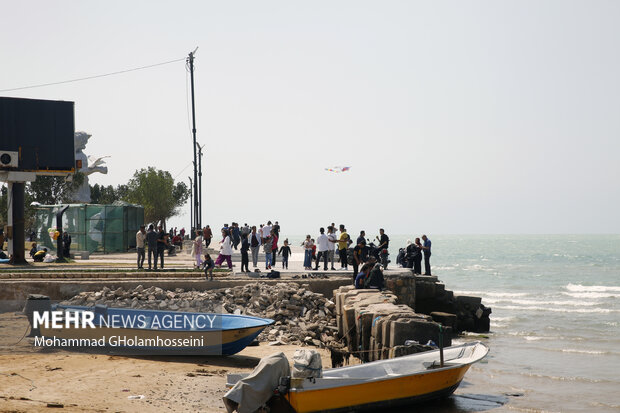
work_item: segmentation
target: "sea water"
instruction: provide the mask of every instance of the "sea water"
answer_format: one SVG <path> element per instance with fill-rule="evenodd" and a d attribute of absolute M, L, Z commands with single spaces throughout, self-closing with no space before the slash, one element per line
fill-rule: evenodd
<path fill-rule="evenodd" d="M 486 337 L 464 336 L 455 342 L 480 339 L 492 349 L 487 359 L 471 368 L 452 403 L 434 410 L 441 411 L 603 412 L 620 412 L 620 235 L 451 235 L 433 236 L 429 234 L 432 244 L 432 272 L 456 294 L 480 296 L 484 305 L 492 307 L 491 332 Z M 391 259 L 394 264 L 398 248 L 406 245 L 406 240 L 416 238 L 411 236 L 391 236 Z"/>
<path fill-rule="evenodd" d="M 482 303 L 492 308 L 490 333 L 482 335 L 468 334 L 453 340 L 454 344 L 479 339 L 491 348 L 487 358 L 470 369 L 461 385 L 450 400 L 393 411 L 447 413 L 485 411 L 502 412 L 620 412 L 620 235 L 428 235 L 432 242 L 431 272 L 456 294 L 482 297 Z M 398 235 L 390 234 L 390 267 L 395 268 L 398 249 L 422 234 Z"/>

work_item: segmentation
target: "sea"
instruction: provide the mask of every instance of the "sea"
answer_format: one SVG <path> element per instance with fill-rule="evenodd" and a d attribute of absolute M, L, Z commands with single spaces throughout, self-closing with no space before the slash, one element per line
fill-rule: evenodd
<path fill-rule="evenodd" d="M 461 385 L 450 399 L 421 406 L 396 411 L 445 413 L 486 411 L 493 412 L 620 412 L 620 235 L 428 235 L 432 242 L 431 272 L 457 295 L 481 296 L 483 304 L 492 308 L 491 331 L 487 334 L 466 334 L 453 340 L 454 344 L 475 340 L 483 341 L 490 349 L 488 357 L 470 369 Z M 395 265 L 398 250 L 419 235 L 389 235 L 391 265 Z"/>
<path fill-rule="evenodd" d="M 432 242 L 431 270 L 454 294 L 480 296 L 484 305 L 492 308 L 490 333 L 482 335 L 468 334 L 454 341 L 481 340 L 490 347 L 490 353 L 484 361 L 472 367 L 453 398 L 445 404 L 431 407 L 429 411 L 462 412 L 479 411 L 546 412 L 620 412 L 620 235 L 428 235 Z M 412 236 L 392 236 L 390 248 L 392 262 L 396 261 L 397 252 Z"/>

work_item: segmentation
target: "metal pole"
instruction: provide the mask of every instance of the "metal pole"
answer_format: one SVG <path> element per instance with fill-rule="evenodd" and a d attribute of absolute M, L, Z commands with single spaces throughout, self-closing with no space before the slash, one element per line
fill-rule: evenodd
<path fill-rule="evenodd" d="M 191 89 L 192 117 L 193 152 L 194 172 L 194 178 L 193 182 L 194 186 L 194 193 L 193 198 L 194 214 L 195 228 L 197 228 L 199 224 L 198 221 L 198 210 L 199 206 L 198 191 L 198 182 L 197 161 L 196 138 L 196 125 L 195 112 L 194 89 L 194 55 L 197 49 L 197 47 L 194 51 L 189 53 L 188 61 L 190 69 Z"/>
<path fill-rule="evenodd" d="M 440 367 L 444 367 L 444 361 L 443 342 L 443 328 L 441 324 L 439 326 L 439 341 L 440 361 Z"/>
<path fill-rule="evenodd" d="M 193 216 L 192 212 L 193 208 L 193 202 L 192 191 L 190 191 L 190 219 L 191 223 L 190 224 L 189 239 L 193 239 L 194 230 L 193 229 L 194 222 L 193 221 Z M 193 178 L 189 177 L 188 178 L 190 182 L 190 188 L 192 188 L 192 179 Z"/>
<path fill-rule="evenodd" d="M 25 182 L 13 182 L 9 184 L 10 199 L 9 204 L 9 213 L 13 222 L 9 223 L 12 225 L 11 233 L 12 243 L 12 255 L 10 259 L 10 264 L 26 264 L 25 255 L 25 234 L 24 210 Z"/>
<path fill-rule="evenodd" d="M 199 201 L 198 218 L 198 228 L 202 228 L 202 169 L 201 167 L 202 151 L 203 146 L 198 146 L 198 176 L 199 180 L 198 182 L 198 186 L 199 192 L 198 190 L 199 197 L 200 203 Z"/>

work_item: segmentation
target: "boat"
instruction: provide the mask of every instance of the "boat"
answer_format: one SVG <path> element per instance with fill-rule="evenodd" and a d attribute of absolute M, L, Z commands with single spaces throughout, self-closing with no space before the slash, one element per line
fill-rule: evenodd
<path fill-rule="evenodd" d="M 35 337 L 35 345 L 57 347 L 73 350 L 82 350 L 95 347 L 104 347 L 108 350 L 143 354 L 216 355 L 232 355 L 238 353 L 255 340 L 263 329 L 274 323 L 274 320 L 244 315 L 170 311 L 123 308 L 116 308 L 100 305 L 94 307 L 53 304 L 48 300 L 28 300 L 25 311 L 31 324 L 31 337 Z M 34 312 L 38 313 L 36 326 Z"/>
<path fill-rule="evenodd" d="M 320 412 L 337 412 L 367 410 L 373 411 L 412 404 L 449 396 L 456 390 L 470 366 L 484 358 L 490 349 L 478 341 L 442 349 L 413 354 L 392 359 L 369 362 L 364 364 L 324 370 L 321 378 L 301 379 L 291 378 L 288 388 L 282 393 L 290 405 L 297 413 Z M 232 386 L 247 375 L 231 374 L 228 378 L 227 386 Z"/>

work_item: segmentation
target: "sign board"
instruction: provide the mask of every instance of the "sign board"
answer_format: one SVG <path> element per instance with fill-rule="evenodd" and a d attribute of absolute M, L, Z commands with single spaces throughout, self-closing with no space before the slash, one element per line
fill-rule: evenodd
<path fill-rule="evenodd" d="M 75 172 L 74 126 L 74 102 L 0 97 L 0 171 L 31 172 L 46 174 L 71 173 Z"/>

